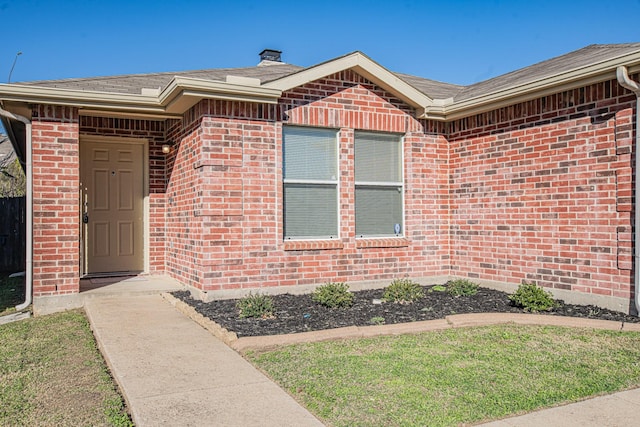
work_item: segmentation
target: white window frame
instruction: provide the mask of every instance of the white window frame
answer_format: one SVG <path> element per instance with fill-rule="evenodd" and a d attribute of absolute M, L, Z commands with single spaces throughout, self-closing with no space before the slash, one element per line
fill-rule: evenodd
<path fill-rule="evenodd" d="M 405 173 L 404 150 L 404 136 L 399 134 L 367 131 L 356 131 L 354 134 L 354 153 L 355 154 L 355 146 L 358 134 L 375 134 L 391 136 L 398 136 L 398 147 L 399 151 L 398 155 L 400 171 L 400 176 L 401 180 L 397 182 L 393 181 L 355 181 L 355 193 L 357 193 L 358 187 L 380 188 L 384 187 L 391 188 L 400 188 L 401 218 L 400 233 L 385 233 L 368 235 L 356 234 L 356 239 L 379 238 L 405 238 L 405 226 L 406 222 L 405 209 Z M 357 156 L 354 155 L 354 176 L 355 178 L 355 169 L 358 161 Z M 357 216 L 356 207 L 354 204 L 354 219 L 357 223 Z M 358 196 L 354 193 L 354 199 Z M 356 223 L 354 229 L 358 229 Z"/>
<path fill-rule="evenodd" d="M 340 145 L 340 133 L 339 129 L 299 126 L 284 125 L 282 128 L 282 165 L 283 183 L 282 187 L 283 207 L 282 214 L 283 237 L 285 241 L 308 240 L 335 240 L 340 238 L 341 221 L 340 212 Z M 286 237 L 285 208 L 286 204 L 285 195 L 285 188 L 287 184 L 293 184 L 327 186 L 335 185 L 336 194 L 336 235 L 317 235 Z M 336 162 L 335 167 L 336 175 L 335 180 L 321 180 L 286 178 L 285 167 L 286 169 L 285 158 L 285 136 L 286 129 L 299 128 L 313 131 L 314 130 L 327 132 L 333 130 L 335 138 L 335 156 Z"/>

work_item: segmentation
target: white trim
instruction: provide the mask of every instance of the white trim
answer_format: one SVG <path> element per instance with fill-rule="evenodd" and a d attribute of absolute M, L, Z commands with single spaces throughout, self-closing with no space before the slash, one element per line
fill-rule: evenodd
<path fill-rule="evenodd" d="M 227 82 L 176 76 L 171 81 L 158 95 L 148 90 L 138 94 L 66 89 L 34 85 L 0 84 L 0 100 L 24 103 L 62 105 L 111 112 L 105 114 L 128 113 L 135 115 L 156 115 L 160 117 L 172 117 L 183 113 L 202 99 L 215 99 L 272 104 L 276 104 L 283 92 L 338 72 L 350 69 L 393 94 L 418 110 L 418 117 L 443 121 L 465 117 L 516 103 L 610 79 L 616 79 L 615 71 L 618 66 L 626 66 L 631 74 L 640 71 L 640 50 L 594 63 L 521 84 L 517 84 L 479 96 L 458 102 L 448 99 L 432 99 L 360 52 L 355 52 L 328 61 L 261 85 L 253 79 L 242 79 L 232 78 Z"/>
<path fill-rule="evenodd" d="M 387 182 L 363 181 L 356 181 L 356 185 L 366 187 L 403 187 L 403 181 L 391 182 L 392 181 Z"/>
<path fill-rule="evenodd" d="M 453 120 L 488 111 L 548 95 L 574 89 L 603 81 L 616 79 L 616 70 L 618 66 L 631 63 L 638 64 L 640 60 L 640 52 L 628 53 L 592 64 L 524 83 L 511 86 L 480 96 L 456 102 L 440 105 L 425 106 L 424 112 L 419 118 L 442 120 Z M 636 65 L 633 70 L 638 71 L 640 66 Z"/>
<path fill-rule="evenodd" d="M 302 179 L 302 180 L 288 178 L 283 180 L 284 184 L 300 184 L 323 185 L 334 185 L 338 184 L 339 180 L 338 179 L 334 180 L 316 180 Z"/>
<path fill-rule="evenodd" d="M 433 100 L 389 71 L 360 52 L 352 53 L 298 72 L 288 76 L 266 83 L 263 87 L 279 90 L 283 92 L 341 71 L 352 69 L 360 75 L 368 79 L 399 97 L 410 105 L 416 108 L 422 108 L 432 104 Z"/>

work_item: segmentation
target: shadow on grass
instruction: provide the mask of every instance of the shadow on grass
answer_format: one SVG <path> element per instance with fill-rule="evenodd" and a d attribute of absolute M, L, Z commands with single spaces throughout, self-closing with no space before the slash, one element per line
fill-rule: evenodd
<path fill-rule="evenodd" d="M 8 314 L 15 311 L 15 305 L 24 302 L 25 296 L 25 277 L 8 278 L 9 274 L 0 273 L 0 316 L 3 315 Z"/>

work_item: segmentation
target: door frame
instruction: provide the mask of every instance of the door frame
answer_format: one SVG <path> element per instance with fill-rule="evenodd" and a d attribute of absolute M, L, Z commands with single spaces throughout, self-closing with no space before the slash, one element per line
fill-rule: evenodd
<path fill-rule="evenodd" d="M 143 273 L 148 273 L 150 264 L 149 255 L 149 210 L 149 140 L 144 138 L 93 135 L 79 134 L 79 179 L 82 180 L 82 150 L 86 143 L 113 143 L 133 145 L 142 145 L 143 163 L 142 173 L 143 185 Z M 79 247 L 80 255 L 80 277 L 90 277 L 115 275 L 119 272 L 114 272 L 114 274 L 104 273 L 90 274 L 86 272 L 87 268 L 86 247 L 86 230 L 82 220 L 83 210 L 82 189 L 79 185 L 79 207 L 80 243 Z"/>

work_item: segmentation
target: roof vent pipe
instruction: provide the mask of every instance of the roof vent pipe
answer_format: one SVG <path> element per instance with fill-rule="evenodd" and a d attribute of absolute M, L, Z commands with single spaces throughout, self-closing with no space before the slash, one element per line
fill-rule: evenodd
<path fill-rule="evenodd" d="M 625 66 L 618 66 L 616 72 L 617 80 L 621 86 L 633 92 L 636 96 L 636 108 L 635 143 L 634 147 L 635 161 L 633 182 L 635 183 L 634 216 L 633 241 L 634 243 L 634 298 L 636 313 L 640 316 L 640 261 L 638 233 L 640 229 L 640 191 L 638 187 L 639 172 L 640 166 L 640 94 L 640 85 L 629 78 L 628 71 Z"/>
<path fill-rule="evenodd" d="M 259 55 L 261 61 L 282 62 L 281 57 L 282 52 L 278 50 L 270 49 L 264 49 Z"/>

